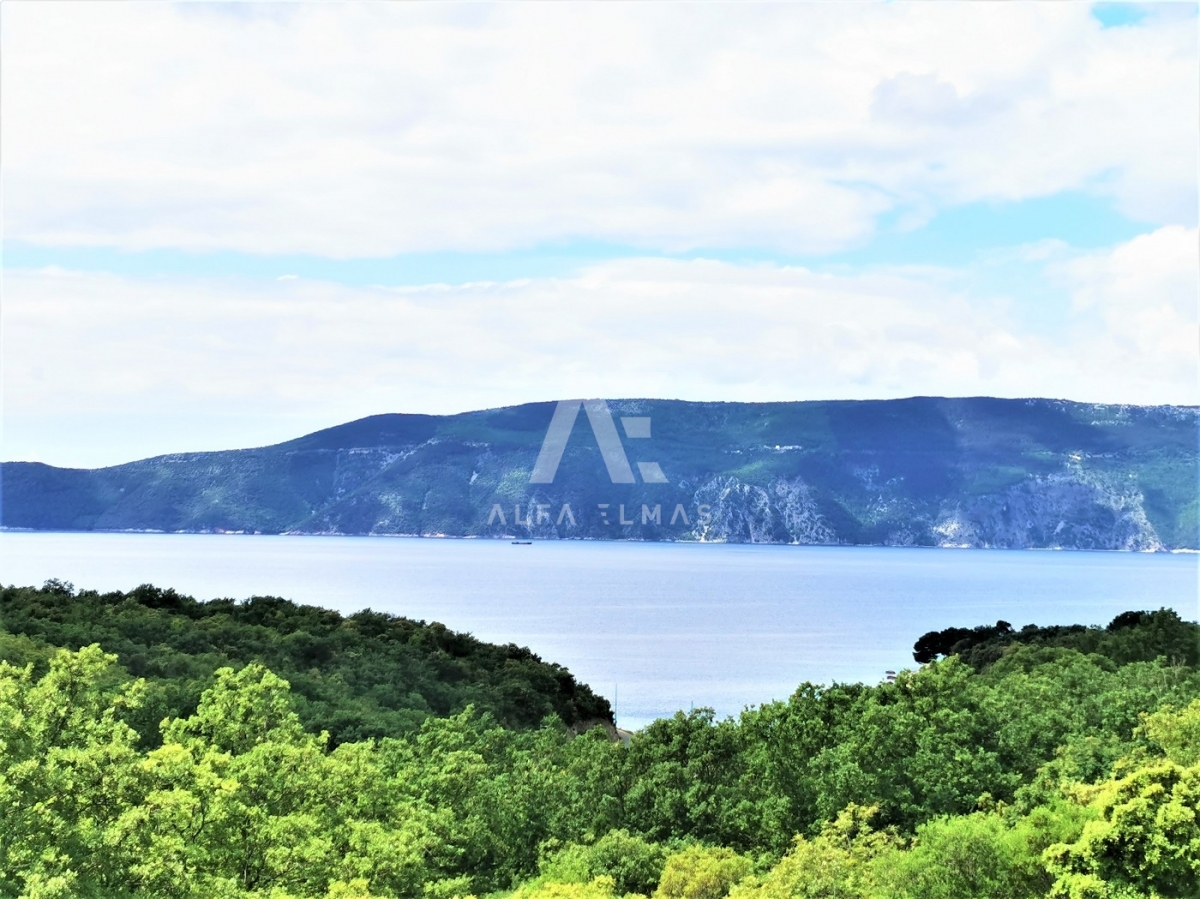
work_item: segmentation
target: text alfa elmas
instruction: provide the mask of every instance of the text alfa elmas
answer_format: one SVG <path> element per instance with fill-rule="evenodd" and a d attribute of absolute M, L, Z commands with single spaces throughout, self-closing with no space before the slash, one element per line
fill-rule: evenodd
<path fill-rule="evenodd" d="M 551 516 L 551 504 L 530 503 L 514 505 L 512 524 L 520 526 L 532 526 L 553 523 L 557 525 L 568 523 L 574 527 L 577 523 L 575 515 L 569 503 L 563 503 L 556 518 Z M 656 504 L 652 507 L 641 503 L 640 517 L 635 511 L 632 518 L 626 518 L 626 504 L 597 503 L 597 508 L 602 524 L 632 525 L 639 523 L 659 525 L 663 523 L 662 504 Z M 681 524 L 689 527 L 692 522 L 684 505 L 676 504 L 668 523 L 672 525 Z M 504 508 L 500 503 L 495 503 L 492 507 L 487 524 L 509 525 L 509 521 Z M 711 522 L 711 505 L 701 504 L 696 507 L 696 523 L 703 526 Z M 616 520 L 610 519 L 610 510 L 616 507 Z M 527 511 L 522 515 L 523 505 Z"/>

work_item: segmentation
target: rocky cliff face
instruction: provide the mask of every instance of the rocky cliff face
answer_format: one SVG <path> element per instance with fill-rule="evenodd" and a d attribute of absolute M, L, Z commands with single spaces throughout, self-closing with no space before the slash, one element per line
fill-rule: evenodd
<path fill-rule="evenodd" d="M 0 520 L 6 527 L 337 534 L 388 534 L 570 538 L 1139 550 L 1197 548 L 1200 512 L 1196 408 L 1099 406 L 1059 401 L 919 398 L 877 402 L 715 404 L 624 399 L 606 406 L 612 427 L 604 453 L 590 416 L 579 413 L 550 480 L 532 478 L 556 404 L 539 404 L 445 417 L 385 415 L 350 423 L 269 448 L 161 457 L 93 471 L 62 470 L 27 462 L 0 466 Z"/>
<path fill-rule="evenodd" d="M 837 534 L 822 514 L 810 488 L 799 478 L 775 480 L 763 487 L 740 481 L 737 477 L 716 477 L 696 491 L 693 504 L 698 508 L 707 505 L 710 510 L 704 523 L 699 523 L 688 533 L 697 540 L 763 543 L 836 544 L 840 542 Z"/>
<path fill-rule="evenodd" d="M 1141 551 L 1159 551 L 1171 548 L 1163 542 L 1146 515 L 1143 496 L 1136 488 L 1105 475 L 1077 470 L 1024 481 L 999 493 L 977 497 L 966 503 L 944 504 L 934 515 L 912 507 L 901 525 L 887 531 L 878 543 L 895 546 L 934 545 L 946 547 L 1019 549 L 1040 548 Z M 799 478 L 776 480 L 764 487 L 745 483 L 733 477 L 717 477 L 696 491 L 694 504 L 710 506 L 709 520 L 692 528 L 687 535 L 699 541 L 810 544 L 837 544 L 845 542 L 821 511 L 812 489 Z M 900 495 L 889 503 L 883 494 L 867 512 L 896 518 L 894 505 L 908 505 Z"/>
<path fill-rule="evenodd" d="M 1029 480 L 997 494 L 980 497 L 963 509 L 958 507 L 944 511 L 932 529 L 942 545 L 1023 549 L 1030 548 L 1064 548 L 1151 551 L 1167 548 L 1148 518 L 1144 506 L 1145 498 L 1135 485 L 1101 473 L 1077 469 Z"/>

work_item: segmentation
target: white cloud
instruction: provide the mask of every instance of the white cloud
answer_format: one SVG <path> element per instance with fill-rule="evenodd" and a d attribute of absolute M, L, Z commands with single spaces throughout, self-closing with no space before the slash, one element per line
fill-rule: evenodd
<path fill-rule="evenodd" d="M 1102 253 L 1088 254 L 1057 267 L 1057 276 L 1071 286 L 1075 307 L 1081 312 L 1076 325 L 1076 342 L 1088 352 L 1079 359 L 1098 373 L 1116 369 L 1128 382 L 1127 388 L 1139 392 L 1154 383 L 1175 384 L 1180 394 L 1195 398 L 1200 390 L 1200 271 L 1200 234 L 1197 230 L 1169 226 Z"/>
<path fill-rule="evenodd" d="M 1033 333 L 1008 316 L 1008 304 L 970 297 L 971 272 L 904 267 L 845 275 L 698 260 L 633 259 L 596 265 L 574 278 L 363 290 L 297 278 L 281 282 L 142 280 L 50 270 L 8 272 L 5 281 L 6 457 L 24 455 L 73 464 L 111 462 L 159 451 L 225 447 L 284 439 L 321 426 L 383 411 L 444 412 L 571 396 L 650 397 L 745 401 L 943 395 L 1051 396 L 1103 402 L 1194 403 L 1198 401 L 1196 230 L 1165 228 L 1108 251 L 1050 264 L 1075 300 L 1067 326 L 1057 338 Z M 98 448 L 75 432 L 51 434 L 46 430 L 90 415 L 124 423 L 127 433 Z"/>
<path fill-rule="evenodd" d="M 42 243 L 309 253 L 347 257 L 441 248 L 503 248 L 583 236 L 657 247 L 756 246 L 808 252 L 838 248 L 869 238 L 876 214 L 897 206 L 918 217 L 947 204 L 983 199 L 1017 199 L 1082 188 L 1110 193 L 1129 214 L 1163 223 L 1194 223 L 1196 187 L 1197 55 L 1195 23 L 1155 12 L 1140 27 L 1101 29 L 1085 4 L 304 4 L 286 5 L 6 4 L 3 32 L 5 235 Z"/>

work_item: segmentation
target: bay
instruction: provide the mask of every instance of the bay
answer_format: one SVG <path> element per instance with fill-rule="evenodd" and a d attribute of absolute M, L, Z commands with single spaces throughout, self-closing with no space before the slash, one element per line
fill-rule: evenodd
<path fill-rule="evenodd" d="M 633 729 L 680 709 L 710 706 L 720 715 L 735 714 L 747 705 L 786 698 L 802 680 L 879 682 L 887 671 L 913 667 L 911 644 L 927 630 L 1008 621 L 1014 624 L 1105 624 L 1122 610 L 1170 607 L 1188 619 L 1197 619 L 1200 558 L 1194 554 L 1040 552 L 849 547 L 552 541 L 517 546 L 506 541 L 446 539 L 22 532 L 0 532 L 0 583 L 32 586 L 53 577 L 103 591 L 151 583 L 203 598 L 275 595 L 348 613 L 365 608 L 435 622 L 493 642 L 528 645 L 544 659 L 560 663 L 615 703 L 619 725 Z"/>

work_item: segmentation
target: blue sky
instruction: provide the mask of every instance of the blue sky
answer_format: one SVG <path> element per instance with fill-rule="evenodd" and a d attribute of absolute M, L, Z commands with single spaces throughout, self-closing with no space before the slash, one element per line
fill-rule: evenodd
<path fill-rule="evenodd" d="M 1110 3 L 1106 2 L 1093 4 L 1091 11 L 1093 16 L 1106 28 L 1129 26 L 1136 25 L 1146 17 L 1147 11 L 1144 4 L 1130 3 Z"/>
<path fill-rule="evenodd" d="M 835 5 L 121 5 L 6 5 L 3 14 L 3 456 L 91 466 L 162 452 L 261 444 L 378 411 L 444 412 L 577 395 L 763 400 L 944 394 L 1041 395 L 1110 402 L 1197 402 L 1197 4 L 983 4 L 945 2 Z"/>

